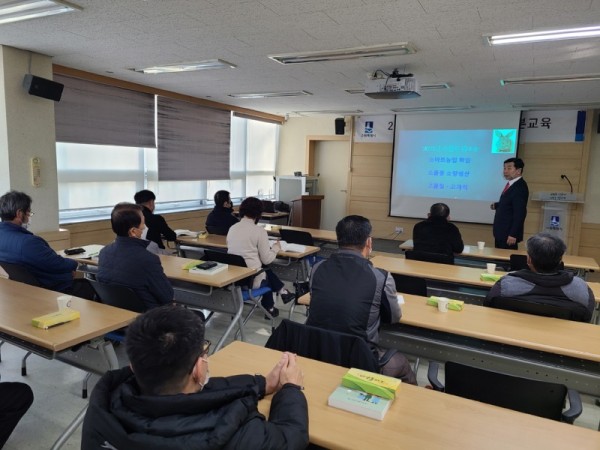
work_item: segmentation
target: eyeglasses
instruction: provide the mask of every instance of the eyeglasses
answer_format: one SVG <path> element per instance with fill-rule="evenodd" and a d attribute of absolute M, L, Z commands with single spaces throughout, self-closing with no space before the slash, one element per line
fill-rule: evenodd
<path fill-rule="evenodd" d="M 211 346 L 211 341 L 209 340 L 204 340 L 203 345 L 203 349 L 201 354 L 200 355 L 200 356 L 204 356 L 208 354 Z"/>

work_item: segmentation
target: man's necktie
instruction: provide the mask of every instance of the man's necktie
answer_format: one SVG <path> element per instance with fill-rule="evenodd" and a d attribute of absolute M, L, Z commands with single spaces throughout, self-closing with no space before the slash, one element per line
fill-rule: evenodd
<path fill-rule="evenodd" d="M 510 185 L 510 184 L 511 183 L 507 182 L 502 192 L 503 195 L 508 189 Z"/>

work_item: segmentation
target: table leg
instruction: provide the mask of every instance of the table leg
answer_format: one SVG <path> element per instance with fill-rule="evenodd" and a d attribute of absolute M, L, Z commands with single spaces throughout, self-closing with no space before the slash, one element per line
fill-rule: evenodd
<path fill-rule="evenodd" d="M 242 341 L 245 340 L 243 328 L 242 316 L 243 308 L 243 300 L 241 291 L 241 287 L 233 285 L 231 289 L 233 303 L 237 306 L 237 311 L 232 319 L 230 324 L 225 332 L 222 336 L 217 343 L 213 352 L 217 352 L 223 346 L 225 341 L 229 334 L 235 326 L 239 326 Z"/>
<path fill-rule="evenodd" d="M 86 411 L 87 411 L 88 405 L 85 405 L 84 407 L 76 417 L 63 432 L 55 442 L 51 448 L 51 450 L 57 450 L 61 448 L 74 432 L 81 424 L 84 420 Z"/>

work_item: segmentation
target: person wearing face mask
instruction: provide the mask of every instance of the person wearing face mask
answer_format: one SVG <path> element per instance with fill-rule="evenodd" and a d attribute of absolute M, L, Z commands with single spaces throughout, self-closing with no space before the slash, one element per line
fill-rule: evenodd
<path fill-rule="evenodd" d="M 238 218 L 233 215 L 233 204 L 230 197 L 230 192 L 223 190 L 215 192 L 214 199 L 214 208 L 207 216 L 205 224 L 207 231 L 212 234 L 227 235 L 227 233 L 232 226 L 239 222 Z"/>
<path fill-rule="evenodd" d="M 319 262 L 313 266 L 309 282 L 311 295 L 310 312 L 306 325 L 354 335 L 366 340 L 373 352 L 381 357 L 385 353 L 385 349 L 379 347 L 379 328 L 382 323 L 399 323 L 402 313 L 396 294 L 396 288 L 394 280 L 388 272 L 374 267 L 368 259 L 372 251 L 371 224 L 367 218 L 356 215 L 351 215 L 341 219 L 335 227 L 339 250 L 328 259 Z M 406 357 L 400 353 L 395 353 L 382 368 L 381 374 L 399 378 L 410 384 L 416 384 L 416 377 Z"/>
<path fill-rule="evenodd" d="M 87 280 L 80 278 L 74 279 L 77 262 L 71 259 L 64 258 L 57 254 L 43 238 L 32 233 L 27 229 L 33 214 L 31 208 L 33 199 L 25 193 L 13 190 L 0 197 L 0 217 L 2 221 L 0 225 L 0 262 L 20 265 L 27 269 L 38 281 L 42 287 L 88 299 L 94 299 L 94 291 Z"/>
<path fill-rule="evenodd" d="M 101 250 L 99 254 L 97 280 L 104 283 L 117 284 L 129 287 L 135 291 L 148 309 L 150 309 L 173 302 L 174 292 L 171 284 L 165 274 L 158 256 L 147 249 L 152 242 L 142 238 L 146 228 L 141 206 L 130 203 L 119 203 L 113 209 L 111 216 L 111 222 L 112 228 L 116 235 L 115 241 Z"/>
<path fill-rule="evenodd" d="M 163 449 L 305 449 L 309 444 L 307 403 L 303 391 L 303 374 L 294 354 L 283 353 L 273 369 L 266 375 L 237 375 L 225 377 L 209 377 L 209 356 L 210 342 L 205 340 L 205 328 L 203 323 L 192 311 L 176 306 L 163 306 L 140 315 L 127 329 L 126 351 L 131 366 L 106 373 L 98 382 L 91 396 L 82 431 L 81 450 L 107 448 L 156 450 Z M 272 395 L 268 419 L 257 410 L 258 400 Z"/>
<path fill-rule="evenodd" d="M 134 199 L 135 203 L 141 206 L 147 230 L 144 239 L 152 241 L 156 243 L 160 249 L 164 250 L 165 248 L 163 240 L 172 241 L 176 241 L 176 234 L 168 225 L 165 219 L 160 215 L 154 213 L 156 196 L 151 190 L 141 190 L 134 195 Z"/>

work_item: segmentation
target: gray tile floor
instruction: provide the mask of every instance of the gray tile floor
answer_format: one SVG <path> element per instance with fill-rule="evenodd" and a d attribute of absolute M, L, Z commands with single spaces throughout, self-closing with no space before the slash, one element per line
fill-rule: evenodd
<path fill-rule="evenodd" d="M 24 381 L 32 387 L 35 397 L 34 404 L 17 427 L 4 448 L 8 450 L 26 449 L 32 450 L 49 448 L 62 431 L 85 405 L 87 401 L 81 398 L 81 382 L 85 372 L 60 362 L 46 360 L 33 354 L 28 360 L 28 376 L 22 377 L 20 373 L 20 366 L 24 351 L 9 344 L 4 344 L 1 348 L 2 361 L 0 365 L 1 381 Z M 263 319 L 262 314 L 256 312 L 245 328 L 247 341 L 263 346 L 269 334 L 269 322 Z M 593 397 L 583 396 L 584 412 L 575 425 L 597 429 L 600 418 L 600 407 L 595 406 Z M 207 338 L 216 342 L 229 322 L 229 317 L 217 314 L 210 321 L 207 327 Z M 64 449 L 80 449 L 80 428 L 65 445 Z M 421 386 L 426 385 L 427 363 L 421 363 L 418 372 L 418 381 Z M 304 307 L 297 307 L 292 320 L 304 321 Z M 288 317 L 289 305 L 277 305 L 281 311 L 281 317 Z M 123 347 L 118 347 L 117 352 L 125 365 L 126 361 Z M 90 392 L 98 378 L 94 376 L 90 381 Z"/>

